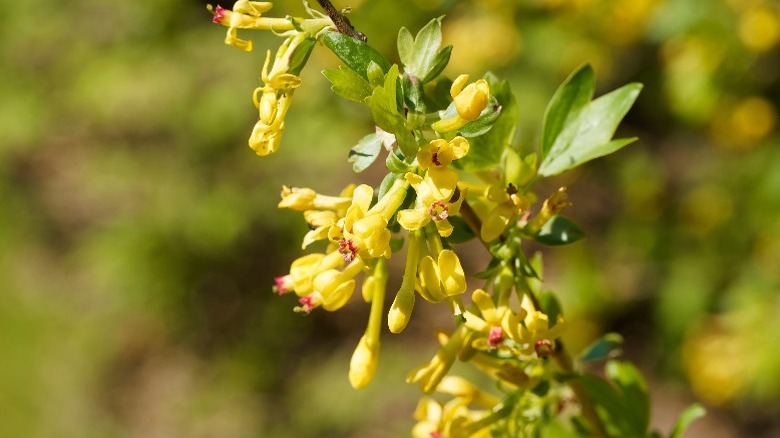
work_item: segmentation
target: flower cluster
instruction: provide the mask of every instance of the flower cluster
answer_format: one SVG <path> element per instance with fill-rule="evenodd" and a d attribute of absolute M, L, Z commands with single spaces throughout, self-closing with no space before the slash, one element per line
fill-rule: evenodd
<path fill-rule="evenodd" d="M 232 11 L 211 8 L 215 22 L 228 27 L 226 43 L 250 52 L 252 43 L 238 38 L 238 29 L 267 29 L 285 38 L 274 57 L 268 50 L 261 71 L 262 84 L 252 95 L 260 116 L 249 139 L 249 146 L 261 156 L 278 150 L 293 94 L 301 85 L 299 73 L 319 40 L 347 64 L 341 68 L 324 72 L 337 95 L 368 105 L 377 127 L 351 151 L 356 172 L 365 169 L 385 150 L 388 173 L 377 190 L 369 184 L 350 184 L 336 196 L 320 194 L 313 189 L 283 186 L 278 207 L 301 212 L 309 229 L 303 238 L 302 248 L 320 247 L 292 262 L 288 273 L 276 278 L 274 289 L 279 295 L 296 294 L 299 303 L 293 310 L 307 315 L 319 308 L 335 312 L 349 303 L 360 283 L 362 299 L 371 306 L 367 326 L 351 357 L 348 378 L 354 388 L 366 387 L 377 372 L 389 273 L 387 260 L 405 251 L 401 283 L 386 313 L 389 332 L 401 333 L 410 322 L 417 295 L 432 303 L 444 303 L 452 315 L 453 329 L 437 331 L 439 346 L 430 361 L 409 372 L 406 382 L 417 383 L 424 394 L 439 393 L 451 398 L 445 402 L 427 395 L 419 402 L 413 436 L 428 438 L 494 436 L 495 430 L 518 430 L 519 424 L 538 424 L 550 418 L 538 409 L 558 405 L 565 382 L 561 376 L 573 374 L 573 366 L 559 339 L 567 325 L 555 300 L 541 300 L 541 260 L 525 256 L 523 240 L 532 240 L 549 245 L 573 242 L 578 227 L 558 214 L 569 204 L 565 186 L 548 196 L 532 218 L 537 198 L 531 188 L 536 179 L 582 159 L 582 152 L 554 160 L 531 154 L 522 159 L 511 145 L 517 107 L 506 83 L 489 76 L 469 83 L 469 75 L 459 75 L 451 83 L 441 74 L 449 59 L 450 47 L 441 48 L 440 18 L 423 27 L 416 40 L 404 28 L 399 35 L 399 53 L 404 69 L 383 59 L 327 0 L 320 1 L 328 16 L 306 7 L 310 19 L 265 17 L 272 3 L 237 1 Z M 455 245 L 478 236 L 492 258 L 486 270 L 468 277 Z M 483 391 L 469 381 L 449 374 L 456 361 L 467 362 L 495 382 L 495 393 Z M 481 288 L 469 284 L 469 278 L 486 282 Z M 559 116 L 561 124 L 577 118 Z M 554 370 L 555 362 L 564 373 Z"/>

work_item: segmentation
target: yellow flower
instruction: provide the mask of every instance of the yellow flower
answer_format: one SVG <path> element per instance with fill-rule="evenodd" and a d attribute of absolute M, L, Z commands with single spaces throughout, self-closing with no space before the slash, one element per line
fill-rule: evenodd
<path fill-rule="evenodd" d="M 299 296 L 304 296 L 312 292 L 314 279 L 318 275 L 326 270 L 343 266 L 344 261 L 338 253 L 332 252 L 326 255 L 319 253 L 309 254 L 299 258 L 293 262 L 290 269 L 289 280 L 286 284 L 291 284 L 294 292 Z M 289 288 L 285 291 L 289 292 Z"/>
<path fill-rule="evenodd" d="M 541 357 L 546 357 L 554 352 L 554 341 L 563 334 L 566 328 L 566 324 L 562 315 L 558 315 L 554 325 L 550 326 L 549 316 L 542 312 L 534 309 L 533 305 L 527 297 L 524 297 L 521 305 L 527 311 L 524 317 L 519 315 L 509 318 L 505 322 L 504 327 L 511 339 L 521 346 L 520 353 L 525 354 L 531 354 L 535 352 Z"/>
<path fill-rule="evenodd" d="M 259 2 L 243 0 L 238 0 L 234 5 L 232 10 L 225 9 L 218 5 L 213 9 L 210 4 L 207 7 L 214 16 L 212 21 L 228 27 L 225 43 L 248 52 L 252 50 L 252 41 L 242 40 L 237 37 L 237 29 L 250 29 L 273 30 L 278 32 L 290 30 L 294 29 L 292 20 L 285 18 L 273 18 L 263 17 L 262 15 L 270 10 L 273 6 L 271 2 Z"/>
<path fill-rule="evenodd" d="M 438 199 L 434 196 L 434 191 L 428 181 L 424 180 L 421 176 L 411 173 L 406 173 L 406 179 L 414 188 L 417 193 L 417 199 L 414 209 L 408 209 L 399 211 L 397 217 L 399 224 L 406 229 L 410 231 L 420 229 L 433 220 L 440 235 L 446 237 L 452 233 L 453 227 L 447 219 L 451 216 L 458 214 L 461 205 L 465 197 L 466 193 L 462 191 L 455 202 L 450 202 Z"/>
<path fill-rule="evenodd" d="M 561 187 L 547 198 L 544 202 L 540 211 L 526 226 L 526 231 L 532 234 L 537 232 L 555 215 L 561 212 L 566 207 L 572 205 L 568 200 L 566 189 L 566 187 Z"/>
<path fill-rule="evenodd" d="M 347 262 L 358 256 L 365 259 L 382 257 L 389 258 L 391 253 L 389 244 L 391 233 L 387 228 L 388 221 L 396 211 L 405 198 L 408 181 L 399 179 L 375 205 L 369 209 L 373 194 L 373 189 L 367 185 L 359 185 L 354 191 L 351 205 L 347 209 L 345 217 L 339 220 L 330 230 L 328 235 L 331 240 L 339 245 L 339 251 Z"/>
<path fill-rule="evenodd" d="M 525 316 L 525 310 L 521 309 L 520 315 L 516 315 L 506 305 L 496 306 L 488 293 L 481 289 L 476 289 L 472 295 L 472 301 L 479 311 L 478 315 L 468 310 L 465 314 L 466 321 L 465 325 L 471 330 L 482 335 L 474 341 L 472 345 L 479 350 L 506 349 L 510 349 L 503 343 L 509 333 L 508 323 L 517 322 Z"/>
<path fill-rule="evenodd" d="M 442 139 L 436 139 L 432 141 L 418 152 L 417 159 L 420 166 L 423 170 L 427 170 L 425 179 L 429 182 L 434 197 L 439 200 L 449 200 L 454 192 L 457 183 L 458 177 L 456 172 L 447 167 L 452 161 L 463 157 L 468 153 L 469 147 L 469 142 L 464 138 L 459 136 L 448 142 Z"/>
<path fill-rule="evenodd" d="M 327 311 L 334 311 L 339 309 L 345 305 L 353 295 L 356 284 L 354 278 L 358 273 L 362 272 L 364 265 L 361 260 L 355 260 L 341 272 L 335 269 L 327 269 L 317 274 L 312 283 L 312 291 L 304 296 L 298 302 L 302 305 L 293 309 L 297 311 L 308 313 L 315 308 L 321 306 Z"/>
<path fill-rule="evenodd" d="M 454 102 L 457 114 L 450 118 L 441 120 L 433 124 L 433 129 L 440 132 L 452 132 L 462 127 L 469 122 L 477 119 L 483 110 L 487 107 L 490 95 L 489 85 L 483 78 L 465 87 L 463 86 L 468 82 L 469 76 L 464 74 L 457 77 L 451 87 L 450 92 Z"/>
<path fill-rule="evenodd" d="M 304 213 L 304 218 L 309 226 L 310 230 L 304 237 L 302 245 L 302 249 L 304 249 L 313 242 L 327 238 L 330 228 L 337 222 L 339 217 L 336 212 L 325 210 L 306 210 Z"/>
<path fill-rule="evenodd" d="M 433 258 L 430 256 L 423 257 L 419 264 L 420 292 L 421 296 L 431 302 L 439 302 L 456 295 L 462 294 L 466 289 L 465 275 L 460 262 L 456 254 L 450 250 L 444 250 L 439 253 L 438 262 L 434 262 Z"/>
<path fill-rule="evenodd" d="M 518 192 L 517 188 L 511 183 L 505 186 L 502 180 L 498 180 L 486 190 L 484 196 L 489 201 L 497 203 L 497 205 L 489 211 L 483 220 L 480 235 L 481 239 L 485 242 L 489 242 L 498 237 L 504 230 L 509 223 L 529 208 L 530 204 L 529 200 Z"/>
<path fill-rule="evenodd" d="M 463 345 L 463 341 L 467 333 L 466 327 L 462 325 L 455 330 L 452 336 L 447 339 L 445 344 L 439 349 L 429 363 L 425 364 L 414 369 L 407 375 L 406 383 L 418 383 L 422 392 L 429 394 L 436 388 L 449 371 L 454 362 L 457 357 L 459 351 Z"/>
<path fill-rule="evenodd" d="M 269 71 L 271 53 L 268 49 L 261 75 L 264 85 L 256 89 L 253 94 L 253 101 L 259 112 L 259 118 L 248 141 L 250 147 L 259 155 L 263 156 L 273 153 L 278 149 L 285 126 L 284 120 L 291 103 L 294 90 L 301 84 L 301 80 L 297 75 L 290 72 L 290 60 L 294 58 L 307 57 L 313 46 L 310 35 L 303 32 L 298 32 L 287 38 L 277 51 L 273 65 Z"/>
<path fill-rule="evenodd" d="M 360 340 L 358 346 L 354 352 L 350 362 L 349 381 L 353 388 L 360 389 L 368 385 L 374 376 L 378 364 L 379 348 L 379 344 L 378 339 L 372 339 L 365 334 Z"/>
<path fill-rule="evenodd" d="M 338 197 L 322 195 L 309 188 L 300 188 L 283 186 L 281 194 L 282 199 L 279 203 L 277 208 L 287 208 L 298 211 L 312 210 L 316 209 L 321 210 L 338 210 L 349 206 L 351 199 L 344 196 Z"/>

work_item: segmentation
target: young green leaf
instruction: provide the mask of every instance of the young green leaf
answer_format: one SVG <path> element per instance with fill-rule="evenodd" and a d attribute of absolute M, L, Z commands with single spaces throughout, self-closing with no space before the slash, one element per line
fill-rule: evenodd
<path fill-rule="evenodd" d="M 476 237 L 475 233 L 471 229 L 463 218 L 459 216 L 452 216 L 447 219 L 453 227 L 453 231 L 451 235 L 447 237 L 447 241 L 454 244 L 463 243 L 468 241 Z"/>
<path fill-rule="evenodd" d="M 616 333 L 608 333 L 596 341 L 588 347 L 580 354 L 579 359 L 582 362 L 592 362 L 613 357 L 621 353 L 623 341 L 623 337 Z"/>
<path fill-rule="evenodd" d="M 706 414 L 706 410 L 699 404 L 693 404 L 684 410 L 680 415 L 674 427 L 669 436 L 669 438 L 681 438 L 685 430 L 689 427 L 692 422 Z"/>
<path fill-rule="evenodd" d="M 546 109 L 543 121 L 540 158 L 544 159 L 550 150 L 555 140 L 564 128 L 568 119 L 591 100 L 593 94 L 595 79 L 593 70 L 590 65 L 586 64 L 571 74 L 556 91 Z"/>
<path fill-rule="evenodd" d="M 406 158 L 413 157 L 417 152 L 419 148 L 417 143 L 414 137 L 406 126 L 406 119 L 399 112 L 397 99 L 398 65 L 393 65 L 389 70 L 385 78 L 383 86 L 379 86 L 375 88 L 369 102 L 369 106 L 376 125 L 388 133 L 395 134 L 397 144 Z"/>
<path fill-rule="evenodd" d="M 585 235 L 584 230 L 577 224 L 564 216 L 559 215 L 555 215 L 547 222 L 541 228 L 538 233 L 533 236 L 534 240 L 540 243 L 551 246 L 556 246 L 569 244 L 581 240 Z"/>
<path fill-rule="evenodd" d="M 428 78 L 430 80 L 436 77 L 441 71 L 449 60 L 449 53 L 451 49 L 439 51 L 442 42 L 441 23 L 441 17 L 432 20 L 422 28 L 414 39 L 408 30 L 403 27 L 399 33 L 398 40 L 399 57 L 405 66 L 405 72 L 420 79 Z M 437 69 L 438 73 L 432 74 Z"/>
<path fill-rule="evenodd" d="M 539 174 L 543 176 L 551 176 L 572 168 L 590 160 L 613 152 L 633 142 L 635 138 L 618 139 L 610 141 L 619 123 L 633 104 L 640 92 L 642 85 L 637 83 L 633 83 L 622 87 L 597 99 L 592 101 L 569 115 L 566 119 L 563 129 L 556 136 L 539 169 Z"/>
<path fill-rule="evenodd" d="M 372 60 L 379 65 L 385 73 L 390 69 L 390 63 L 378 52 L 366 43 L 340 33 L 330 31 L 324 33 L 321 38 L 326 47 L 327 47 L 349 67 L 364 78 L 368 80 L 367 71 L 367 67 Z"/>
<path fill-rule="evenodd" d="M 638 432 L 641 431 L 641 436 L 644 436 L 648 430 L 650 418 L 650 408 L 647 384 L 641 372 L 632 364 L 624 361 L 610 360 L 605 367 L 605 373 L 619 388 L 626 405 L 629 408 L 625 414 L 626 418 L 632 423 L 632 427 Z"/>
<path fill-rule="evenodd" d="M 469 138 L 470 147 L 469 152 L 466 156 L 455 162 L 461 169 L 469 171 L 483 170 L 495 167 L 500 161 L 505 148 L 509 147 L 514 137 L 517 122 L 518 112 L 516 101 L 510 89 L 508 81 L 499 81 L 492 73 L 488 73 L 484 76 L 490 87 L 491 97 L 494 97 L 500 106 L 500 112 L 488 132 L 475 137 Z"/>
<path fill-rule="evenodd" d="M 343 65 L 337 69 L 325 70 L 321 72 L 328 80 L 332 84 L 331 89 L 337 95 L 346 99 L 357 102 L 362 103 L 372 94 L 372 89 L 367 81 L 353 70 Z"/>
<path fill-rule="evenodd" d="M 353 163 L 353 170 L 358 173 L 364 170 L 374 162 L 381 151 L 383 143 L 388 141 L 392 141 L 392 135 L 384 132 L 376 132 L 363 137 L 350 151 L 348 161 Z"/>
<path fill-rule="evenodd" d="M 436 54 L 427 73 L 420 79 L 423 84 L 431 81 L 440 75 L 449 62 L 453 46 L 451 45 L 447 45 L 439 50 Z"/>

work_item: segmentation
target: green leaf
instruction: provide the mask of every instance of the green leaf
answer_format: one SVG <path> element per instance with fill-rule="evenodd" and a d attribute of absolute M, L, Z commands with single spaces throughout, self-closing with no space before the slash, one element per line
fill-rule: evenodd
<path fill-rule="evenodd" d="M 627 420 L 631 421 L 632 427 L 636 432 L 641 432 L 641 436 L 644 436 L 648 430 L 650 418 L 650 408 L 647 384 L 641 372 L 632 364 L 624 361 L 610 360 L 605 367 L 605 373 L 619 388 L 626 407 L 626 413 L 624 414 Z"/>
<path fill-rule="evenodd" d="M 604 423 L 610 436 L 633 437 L 643 437 L 645 433 L 634 428 L 634 425 L 628 419 L 630 409 L 625 403 L 618 390 L 606 381 L 593 375 L 587 374 L 578 377 L 588 397 L 595 405 L 597 412 Z"/>
<path fill-rule="evenodd" d="M 437 69 L 444 69 L 440 64 L 445 56 L 448 63 L 449 56 L 445 54 L 440 55 L 439 50 L 442 38 L 441 27 L 441 17 L 432 20 L 421 29 L 413 40 L 409 31 L 403 27 L 399 33 L 398 41 L 399 51 L 399 56 L 405 67 L 405 72 L 420 79 L 426 78 L 431 73 Z M 437 73 L 430 78 L 431 80 L 439 74 Z"/>
<path fill-rule="evenodd" d="M 550 326 L 554 326 L 556 324 L 558 315 L 562 315 L 561 306 L 557 298 L 553 292 L 545 291 L 538 295 L 539 302 L 542 312 L 548 316 Z"/>
<path fill-rule="evenodd" d="M 567 118 L 564 127 L 557 135 L 542 163 L 539 170 L 539 175 L 548 176 L 557 174 L 595 158 L 611 153 L 633 142 L 635 138 L 611 140 L 620 122 L 631 107 L 641 91 L 642 85 L 637 83 L 633 83 L 624 86 L 597 99 L 570 114 Z"/>
<path fill-rule="evenodd" d="M 669 436 L 669 438 L 681 438 L 685 430 L 689 427 L 692 422 L 706 414 L 706 410 L 699 404 L 693 404 L 684 410 L 680 415 L 674 427 Z"/>
<path fill-rule="evenodd" d="M 398 66 L 394 64 L 386 74 L 383 86 L 375 87 L 369 103 L 372 115 L 377 126 L 387 132 L 395 135 L 397 144 L 406 158 L 413 157 L 417 152 L 419 147 L 414 137 L 406 126 L 406 119 L 399 113 L 397 100 Z"/>
<path fill-rule="evenodd" d="M 582 362 L 592 362 L 613 357 L 620 354 L 622 349 L 623 337 L 616 333 L 608 333 L 596 341 L 588 347 L 580 354 L 579 359 Z"/>
<path fill-rule="evenodd" d="M 373 88 L 384 84 L 385 73 L 379 65 L 375 62 L 371 61 L 367 68 L 367 74 L 369 85 Z"/>
<path fill-rule="evenodd" d="M 455 244 L 463 243 L 473 239 L 476 235 L 463 218 L 459 216 L 452 216 L 447 219 L 453 227 L 452 234 L 445 239 L 450 243 Z"/>
<path fill-rule="evenodd" d="M 425 99 L 424 101 L 429 112 L 445 110 L 451 104 L 452 100 L 450 93 L 450 89 L 452 85 L 452 81 L 444 77 L 439 77 L 438 79 L 424 85 Z"/>
<path fill-rule="evenodd" d="M 423 99 L 423 90 L 422 85 L 418 79 L 405 73 L 402 77 L 402 82 L 404 102 L 411 112 L 418 113 L 425 113 L 426 111 L 425 105 Z"/>
<path fill-rule="evenodd" d="M 367 70 L 369 64 L 372 60 L 381 67 L 385 73 L 390 69 L 390 63 L 378 52 L 367 44 L 361 41 L 338 32 L 328 31 L 323 34 L 322 39 L 323 43 L 343 62 L 349 67 L 364 78 L 368 80 Z"/>
<path fill-rule="evenodd" d="M 533 236 L 534 240 L 545 245 L 554 246 L 564 245 L 576 242 L 584 238 L 585 234 L 582 228 L 576 223 L 562 215 L 554 215 L 548 222 L 543 225 L 538 233 Z"/>
<path fill-rule="evenodd" d="M 407 66 L 413 63 L 414 51 L 414 39 L 410 31 L 406 27 L 401 27 L 398 35 L 397 42 L 399 57 L 400 61 L 406 66 Z"/>
<path fill-rule="evenodd" d="M 557 137 L 563 129 L 568 118 L 591 100 L 594 91 L 595 77 L 591 66 L 586 64 L 571 74 L 556 91 L 546 109 L 543 122 L 541 145 L 541 157 L 545 158 Z"/>
<path fill-rule="evenodd" d="M 410 164 L 403 161 L 399 156 L 394 153 L 390 153 L 386 160 L 386 166 L 390 171 L 395 173 L 404 174 L 408 172 L 413 171 L 415 166 L 411 166 Z"/>
<path fill-rule="evenodd" d="M 382 149 L 383 143 L 390 142 L 394 139 L 392 135 L 384 132 L 377 132 L 364 136 L 350 151 L 348 161 L 352 163 L 354 172 L 358 173 L 364 170 L 374 162 Z"/>
<path fill-rule="evenodd" d="M 448 64 L 450 59 L 453 46 L 448 44 L 437 52 L 434 58 L 430 69 L 421 80 L 422 84 L 427 83 L 433 80 L 441 74 Z"/>
<path fill-rule="evenodd" d="M 372 89 L 367 81 L 353 70 L 343 65 L 336 69 L 322 71 L 322 73 L 328 80 L 332 84 L 331 89 L 337 95 L 346 99 L 357 102 L 362 103 L 372 94 Z"/>
<path fill-rule="evenodd" d="M 487 133 L 469 139 L 470 146 L 468 155 L 455 162 L 459 168 L 468 171 L 482 170 L 492 168 L 499 164 L 505 148 L 509 147 L 514 137 L 515 129 L 517 124 L 518 112 L 516 101 L 510 89 L 508 81 L 499 81 L 491 72 L 484 77 L 489 84 L 492 97 L 494 97 L 500 106 L 500 112 Z"/>

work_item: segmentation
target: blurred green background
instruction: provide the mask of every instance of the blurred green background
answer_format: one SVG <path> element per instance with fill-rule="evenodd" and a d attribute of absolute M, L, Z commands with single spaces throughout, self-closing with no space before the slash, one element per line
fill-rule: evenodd
<path fill-rule="evenodd" d="M 254 32 L 255 52 L 247 54 L 223 45 L 224 28 L 211 23 L 203 2 L 178 0 L 49 2 L 35 8 L 1 0 L 6 19 L 0 29 L 0 431 L 2 437 L 225 437 L 408 436 L 418 388 L 402 383 L 407 370 L 427 360 L 435 348 L 431 326 L 449 324 L 446 310 L 421 303 L 409 328 L 401 336 L 384 335 L 378 378 L 366 390 L 352 391 L 347 380 L 348 359 L 363 330 L 369 308 L 357 301 L 335 314 L 316 312 L 306 318 L 292 312 L 293 298 L 272 295 L 273 276 L 286 274 L 307 228 L 299 214 L 275 209 L 282 183 L 336 193 L 351 180 L 378 185 L 381 168 L 353 177 L 345 152 L 372 128 L 366 108 L 334 97 L 319 71 L 338 64 L 324 49 L 315 50 L 293 102 L 280 152 L 258 159 L 245 143 L 258 114 L 250 102 L 266 47 L 274 49 L 280 39 Z M 692 427 L 688 437 L 780 436 L 780 153 L 776 114 L 780 99 L 780 7 L 775 0 L 472 0 L 335 0 L 336 7 L 353 6 L 352 21 L 382 53 L 396 60 L 395 38 L 401 25 L 415 32 L 431 18 L 444 14 L 445 43 L 455 44 L 449 74 L 495 72 L 509 80 L 519 102 L 521 116 L 517 142 L 525 152 L 534 148 L 545 104 L 567 74 L 586 61 L 594 66 L 602 93 L 632 80 L 646 84 L 621 133 L 640 136 L 638 144 L 549 182 L 547 189 L 568 184 L 574 207 L 568 211 L 589 232 L 587 241 L 546 252 L 548 284 L 562 294 L 571 328 L 568 342 L 577 349 L 605 331 L 617 330 L 627 338 L 626 354 L 648 374 L 658 427 L 668 431 L 678 410 L 696 399 L 710 407 L 709 416 Z M 467 248 L 466 271 L 478 272 L 487 258 L 477 246 Z M 274 15 L 303 15 L 300 2 L 289 0 L 275 4 Z"/>

